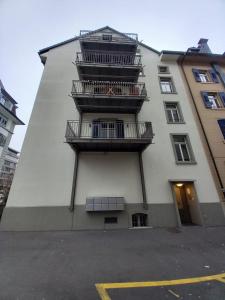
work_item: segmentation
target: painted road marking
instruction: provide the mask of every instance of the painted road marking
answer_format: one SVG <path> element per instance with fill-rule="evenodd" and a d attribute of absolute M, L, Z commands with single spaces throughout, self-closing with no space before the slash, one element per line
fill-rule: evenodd
<path fill-rule="evenodd" d="M 101 300 L 112 300 L 109 295 L 107 291 L 108 289 L 137 288 L 152 287 L 167 286 L 180 285 L 198 283 L 203 282 L 214 281 L 218 281 L 224 283 L 225 283 L 225 273 L 214 275 L 199 277 L 181 279 L 162 281 L 155 281 L 139 282 L 135 282 L 113 283 L 103 283 L 95 284 L 97 290 Z"/>

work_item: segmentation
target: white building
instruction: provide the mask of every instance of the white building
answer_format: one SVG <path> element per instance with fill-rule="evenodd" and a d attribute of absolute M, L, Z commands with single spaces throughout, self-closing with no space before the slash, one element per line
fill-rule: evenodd
<path fill-rule="evenodd" d="M 140 226 L 179 226 L 183 224 L 214 225 L 224 224 L 224 218 L 218 196 L 201 141 L 186 86 L 176 62 L 138 41 L 136 35 L 120 33 L 108 26 L 92 32 L 82 32 L 80 36 L 44 49 L 38 53 L 44 65 L 44 69 L 17 169 L 1 224 L 1 230 L 35 230 L 124 228 Z"/>
<path fill-rule="evenodd" d="M 0 172 L 0 192 L 1 194 L 4 198 L 4 202 L 8 201 L 7 200 L 8 193 L 10 189 L 13 178 L 19 158 L 19 155 L 18 157 L 19 152 L 13 149 L 8 147 L 8 150 L 3 153 L 5 153 L 4 162 L 2 166 L 2 168 Z"/>
<path fill-rule="evenodd" d="M 24 123 L 16 116 L 17 103 L 8 93 L 4 88 L 3 84 L 2 83 L 0 79 L 0 169 L 1 171 L 4 164 L 6 156 L 7 155 L 9 150 L 8 148 L 14 129 L 16 125 L 24 125 Z"/>

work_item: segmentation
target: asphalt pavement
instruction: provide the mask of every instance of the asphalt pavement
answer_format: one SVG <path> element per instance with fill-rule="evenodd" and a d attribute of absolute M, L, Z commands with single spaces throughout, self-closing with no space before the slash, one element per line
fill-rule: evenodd
<path fill-rule="evenodd" d="M 78 231 L 44 232 L 0 232 L 0 300 L 92 300 L 96 299 L 127 300 L 158 300 L 163 299 L 174 300 L 178 299 L 199 300 L 225 300 L 225 280 L 206 280 L 187 284 L 150 286 L 140 287 L 131 286 L 135 282 L 152 282 L 173 280 L 179 282 L 179 279 L 217 275 L 225 273 L 225 227 L 211 227 L 205 228 L 197 227 L 184 227 L 182 231 L 174 229 L 135 229 L 104 231 Z M 104 283 L 129 283 L 127 288 L 118 288 L 116 284 L 113 289 L 107 289 L 107 295 L 100 296 L 95 285 Z"/>

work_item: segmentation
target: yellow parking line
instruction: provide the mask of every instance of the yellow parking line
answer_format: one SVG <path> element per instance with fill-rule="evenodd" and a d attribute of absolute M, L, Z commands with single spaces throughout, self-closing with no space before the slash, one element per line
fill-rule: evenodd
<path fill-rule="evenodd" d="M 95 285 L 101 299 L 102 300 L 111 300 L 107 292 L 107 289 L 111 289 L 130 288 L 137 288 L 150 287 L 167 286 L 197 283 L 211 281 L 215 280 L 218 281 L 225 283 L 225 273 L 221 273 L 223 274 L 220 274 L 208 276 L 189 278 L 172 280 L 162 281 L 156 281 L 138 282 L 134 282 L 114 283 L 103 283 L 97 284 Z"/>
<path fill-rule="evenodd" d="M 220 278 L 216 280 L 219 281 L 223 283 L 225 283 L 225 278 Z"/>

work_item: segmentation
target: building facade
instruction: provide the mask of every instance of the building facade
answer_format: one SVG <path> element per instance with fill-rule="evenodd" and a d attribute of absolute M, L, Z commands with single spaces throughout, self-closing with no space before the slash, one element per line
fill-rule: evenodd
<path fill-rule="evenodd" d="M 223 203 L 225 200 L 225 56 L 212 54 L 207 44 L 207 40 L 201 39 L 199 42 L 199 48 L 190 48 L 186 55 L 182 55 L 181 61 L 184 72 L 192 97 L 197 114 L 199 124 L 205 140 L 205 145 L 209 162 L 213 173 L 220 198 Z"/>
<path fill-rule="evenodd" d="M 220 201 L 192 108 L 190 96 L 178 62 L 139 42 L 136 34 L 123 34 L 109 27 L 105 27 L 95 31 L 83 31 L 80 36 L 53 46 L 43 49 L 39 53 L 44 69 L 16 173 L 1 224 L 1 230 L 60 230 L 124 228 L 150 226 L 180 226 L 185 224 L 208 225 L 221 225 L 225 223 Z"/>
<path fill-rule="evenodd" d="M 0 173 L 0 193 L 1 193 L 5 196 L 5 200 L 7 200 L 8 193 L 10 189 L 13 178 L 15 172 L 16 166 L 18 162 L 19 158 L 18 154 L 19 152 L 13 149 L 8 147 L 8 151 L 6 152 L 5 153 L 5 157 L 1 172 Z"/>
<path fill-rule="evenodd" d="M 5 89 L 0 79 L 0 169 L 1 171 L 4 164 L 5 158 L 5 156 L 8 151 L 8 147 L 13 133 L 16 125 L 24 125 L 24 123 L 16 116 L 17 103 L 10 95 Z"/>

